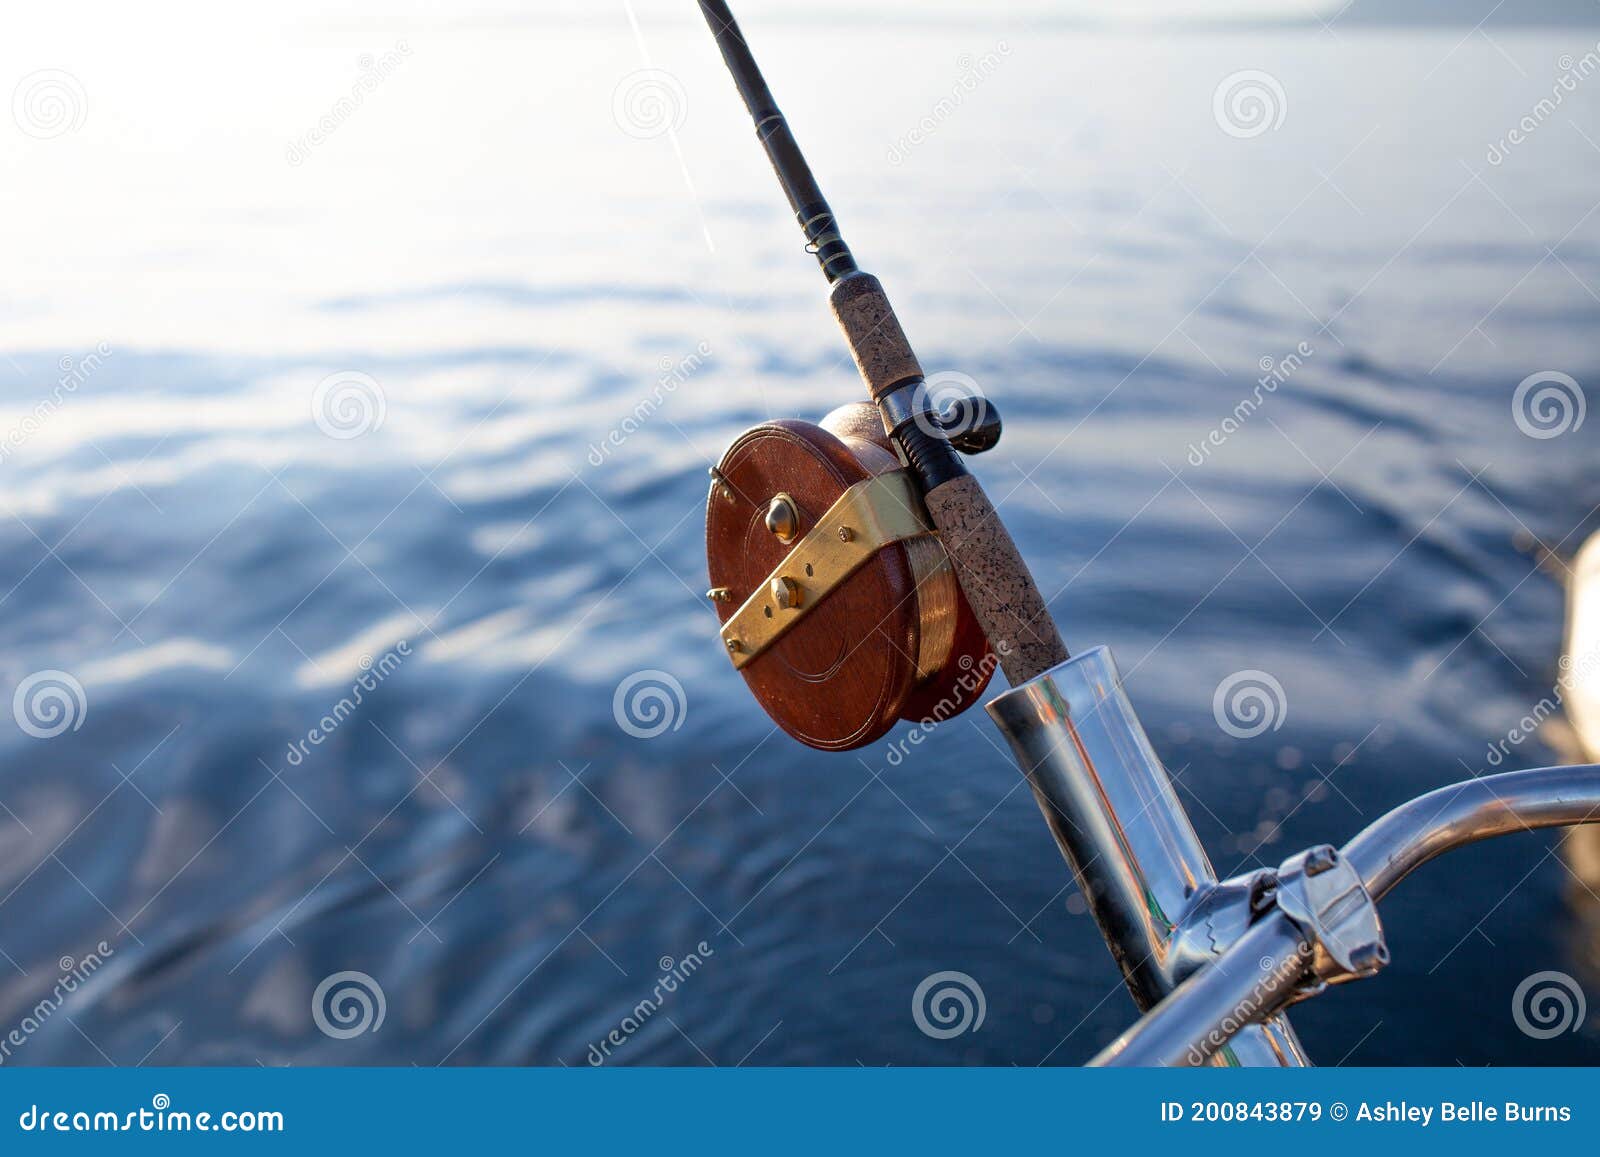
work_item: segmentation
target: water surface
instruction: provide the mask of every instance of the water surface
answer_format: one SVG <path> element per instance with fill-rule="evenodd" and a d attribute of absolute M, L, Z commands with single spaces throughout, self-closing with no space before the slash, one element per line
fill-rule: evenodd
<path fill-rule="evenodd" d="M 706 467 L 742 427 L 769 417 L 820 414 L 861 391 L 807 259 L 704 31 L 644 14 L 642 51 L 669 76 L 678 144 L 619 113 L 619 84 L 646 63 L 624 16 L 558 22 L 478 7 L 228 26 L 235 16 L 199 9 L 161 40 L 115 13 L 92 49 L 60 27 L 0 49 L 6 75 L 65 67 L 88 95 L 82 126 L 49 140 L 5 131 L 9 210 L 0 222 L 0 426 L 17 429 L 70 364 L 93 371 L 5 457 L 0 546 L 0 686 L 59 669 L 85 689 L 80 726 L 48 740 L 0 730 L 0 1025 L 17 1023 L 103 940 L 107 963 L 13 1053 L 10 1064 L 580 1064 L 692 952 L 702 963 L 615 1052 L 617 1064 L 1079 1064 L 1131 1021 L 1131 1004 L 1019 777 L 983 718 L 965 715 L 899 761 L 885 742 L 851 755 L 815 754 L 774 733 L 718 650 L 701 542 Z M 1564 593 L 1525 540 L 1570 554 L 1596 522 L 1595 423 L 1540 440 L 1514 422 L 1513 391 L 1529 374 L 1558 370 L 1593 392 L 1600 299 L 1600 109 L 1589 79 L 1497 165 L 1488 155 L 1595 40 L 1582 31 L 1097 35 L 979 16 L 958 27 L 887 22 L 838 35 L 792 22 L 749 30 L 864 263 L 884 276 L 928 368 L 964 371 L 1005 408 L 1006 440 L 978 465 L 1075 647 L 1108 644 L 1221 872 L 1273 865 L 1312 842 L 1341 841 L 1404 798 L 1486 768 L 1486 752 L 1554 685 Z M 1423 871 L 1386 905 L 1394 966 L 1295 1013 L 1320 1063 L 1596 1063 L 1596 1027 L 1540 1042 L 1516 1030 L 1511 993 L 1530 972 L 1560 969 L 1600 994 L 1592 907 L 1542 833 L 1485 845 Z M 943 969 L 968 973 L 987 995 L 982 1029 L 947 1041 L 924 1035 L 910 1013 L 917 983 Z M 382 1029 L 341 1040 L 316 1029 L 311 993 L 338 971 L 367 973 L 387 998 Z M 1285 693 L 1277 729 L 1238 740 L 1213 718 L 1213 692 L 1236 671 L 1269 672 Z M 1218 84 L 1247 69 L 1277 81 L 1282 122 L 1256 136 L 1229 135 L 1213 115 Z M 615 690 L 643 670 L 682 686 L 670 729 L 645 739 L 618 726 Z M 1292 353 L 1300 364 L 1219 444 L 1194 451 Z M 314 418 L 329 374 L 383 405 Z M 397 58 L 330 131 L 311 136 L 364 73 Z M 665 369 L 695 364 L 642 423 L 629 421 Z M 1548 732 L 1517 747 L 1507 766 L 1553 761 Z"/>

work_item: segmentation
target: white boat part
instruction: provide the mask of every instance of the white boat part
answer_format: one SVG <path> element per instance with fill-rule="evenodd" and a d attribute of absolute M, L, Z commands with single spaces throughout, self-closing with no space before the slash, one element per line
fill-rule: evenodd
<path fill-rule="evenodd" d="M 1569 587 L 1567 634 L 1560 674 L 1566 713 L 1589 762 L 1600 762 L 1600 533 L 1596 533 L 1581 550 L 1573 564 Z"/>

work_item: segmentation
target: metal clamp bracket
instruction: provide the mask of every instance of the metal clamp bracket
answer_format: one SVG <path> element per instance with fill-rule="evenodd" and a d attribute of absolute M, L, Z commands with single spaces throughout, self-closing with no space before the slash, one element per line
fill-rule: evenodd
<path fill-rule="evenodd" d="M 1300 928 L 1313 946 L 1312 970 L 1323 983 L 1337 983 L 1373 975 L 1390 960 L 1376 906 L 1355 867 L 1330 845 L 1320 845 L 1287 859 L 1277 871 L 1276 906 Z"/>
<path fill-rule="evenodd" d="M 933 533 L 911 475 L 907 470 L 895 470 L 866 479 L 847 488 L 774 570 L 725 623 L 720 634 L 736 669 L 744 667 L 800 622 L 817 605 L 887 544 Z"/>

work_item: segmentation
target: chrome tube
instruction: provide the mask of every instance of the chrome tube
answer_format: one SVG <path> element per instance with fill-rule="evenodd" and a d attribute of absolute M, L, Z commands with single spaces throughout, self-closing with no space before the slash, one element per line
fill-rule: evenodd
<path fill-rule="evenodd" d="M 1202 911 L 1218 880 L 1164 769 L 1123 690 L 1113 657 L 1104 647 L 1092 649 L 997 697 L 986 707 L 1006 737 L 1141 1012 L 1154 1007 L 1209 957 L 1179 935 L 1185 917 Z M 1246 1028 L 1223 1055 L 1222 1062 L 1254 1066 L 1297 1066 L 1309 1063 L 1286 1019 Z"/>
<path fill-rule="evenodd" d="M 1545 827 L 1600 821 L 1600 765 L 1578 765 L 1508 772 L 1461 782 L 1430 792 L 1380 817 L 1346 844 L 1342 854 L 1353 863 L 1374 899 L 1380 899 L 1411 871 L 1444 852 L 1496 835 Z"/>
<path fill-rule="evenodd" d="M 1493 836 L 1544 827 L 1600 822 L 1600 764 L 1509 772 L 1455 784 L 1433 791 L 1385 814 L 1351 840 L 1340 853 L 1362 879 L 1373 901 L 1383 898 L 1406 875 L 1439 854 Z M 1214 963 L 1200 970 L 1089 1063 L 1096 1066 L 1191 1065 L 1202 1063 L 1247 1022 L 1284 1007 L 1312 982 L 1313 947 L 1307 934 L 1279 909 L 1262 918 Z"/>

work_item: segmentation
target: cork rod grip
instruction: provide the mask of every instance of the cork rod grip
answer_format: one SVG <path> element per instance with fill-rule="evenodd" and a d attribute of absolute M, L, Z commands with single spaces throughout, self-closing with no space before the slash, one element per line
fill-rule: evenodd
<path fill-rule="evenodd" d="M 909 429 L 901 446 L 923 479 L 927 510 L 942 539 L 968 602 L 1013 686 L 1053 667 L 1069 658 L 1065 645 L 1023 559 L 976 478 L 967 474 L 941 436 L 933 440 Z M 872 397 L 880 403 L 903 383 L 922 381 L 922 369 L 877 277 L 857 271 L 836 282 L 829 300 Z M 952 467 L 941 482 L 920 453 L 941 452 Z"/>
<path fill-rule="evenodd" d="M 1046 604 L 1016 546 L 977 479 L 969 474 L 945 482 L 925 494 L 926 507 L 953 563 L 963 592 L 997 655 L 1012 687 L 1069 659 L 1069 654 Z"/>
<path fill-rule="evenodd" d="M 923 376 L 922 370 L 879 280 L 870 274 L 856 272 L 838 281 L 830 294 L 830 303 L 861 374 L 874 400 L 879 400 L 896 386 Z"/>

